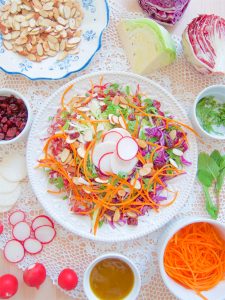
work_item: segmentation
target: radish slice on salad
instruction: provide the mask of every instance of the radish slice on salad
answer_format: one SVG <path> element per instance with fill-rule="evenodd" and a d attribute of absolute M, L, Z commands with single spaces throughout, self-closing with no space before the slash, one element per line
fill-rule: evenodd
<path fill-rule="evenodd" d="M 128 136 L 131 137 L 131 135 L 126 129 L 120 128 L 115 128 L 108 131 L 108 133 L 109 133 L 113 131 L 114 133 L 115 131 L 122 135 L 124 137 Z"/>
<path fill-rule="evenodd" d="M 20 222 L 24 221 L 25 219 L 25 213 L 23 211 L 19 210 L 18 211 L 14 211 L 14 212 L 10 214 L 9 219 L 9 223 L 13 226 Z"/>
<path fill-rule="evenodd" d="M 19 241 L 15 240 L 11 240 L 7 242 L 4 249 L 4 255 L 7 261 L 14 263 L 18 263 L 19 262 L 23 259 L 25 255 L 25 251 L 23 246 Z"/>
<path fill-rule="evenodd" d="M 114 130 L 108 132 L 104 135 L 103 142 L 112 142 L 116 143 L 123 137 L 122 134 L 116 131 L 112 131 Z"/>
<path fill-rule="evenodd" d="M 19 184 L 16 188 L 16 189 L 9 193 L 0 193 L 0 205 L 4 207 L 5 206 L 10 206 L 12 207 L 17 201 L 21 193 L 21 187 Z"/>
<path fill-rule="evenodd" d="M 105 143 L 100 143 L 95 146 L 93 151 L 92 158 L 93 164 L 97 167 L 98 167 L 100 158 L 105 154 L 110 152 L 114 152 L 116 148 L 116 143 L 110 142 L 103 142 Z"/>
<path fill-rule="evenodd" d="M 14 238 L 19 241 L 24 241 L 28 238 L 29 238 L 31 233 L 31 229 L 29 225 L 25 222 L 24 221 L 17 223 L 14 227 L 12 233 Z"/>
<path fill-rule="evenodd" d="M 41 242 L 36 239 L 32 238 L 29 238 L 24 241 L 24 247 L 25 251 L 29 253 L 30 254 L 37 254 L 41 252 L 43 248 L 43 246 Z"/>
<path fill-rule="evenodd" d="M 27 173 L 26 164 L 26 160 L 24 156 L 20 154 L 16 153 L 11 153 L 10 155 L 6 156 L 1 165 L 1 169 L 0 172 L 1 176 L 5 178 L 7 180 L 13 182 L 17 182 L 22 180 L 26 177 Z"/>
<path fill-rule="evenodd" d="M 133 169 L 137 163 L 138 161 L 138 159 L 136 157 L 131 160 L 127 161 L 122 160 L 118 157 L 116 151 L 111 157 L 111 167 L 114 174 L 119 174 L 121 172 L 126 173 L 130 173 Z"/>
<path fill-rule="evenodd" d="M 45 215 L 40 215 L 36 217 L 32 222 L 31 227 L 34 232 L 36 228 L 46 225 L 49 226 L 54 227 L 53 221 L 47 216 Z"/>
<path fill-rule="evenodd" d="M 35 238 L 41 242 L 43 244 L 47 244 L 51 242 L 54 238 L 56 234 L 56 232 L 54 228 L 50 226 L 45 225 L 37 228 L 36 227 L 35 233 L 34 231 Z"/>
<path fill-rule="evenodd" d="M 137 154 L 139 148 L 137 142 L 131 137 L 124 137 L 120 139 L 117 145 L 117 153 L 120 159 L 126 161 L 132 160 Z"/>
<path fill-rule="evenodd" d="M 7 180 L 1 176 L 0 177 L 0 185 L 1 189 L 0 191 L 1 195 L 4 194 L 10 193 L 14 191 L 17 188 L 18 184 L 17 182 L 11 182 Z"/>
<path fill-rule="evenodd" d="M 99 162 L 99 166 L 98 167 L 103 174 L 107 175 L 107 174 L 112 172 L 111 163 L 111 157 L 113 153 L 114 152 L 110 152 L 105 154 L 100 158 Z"/>

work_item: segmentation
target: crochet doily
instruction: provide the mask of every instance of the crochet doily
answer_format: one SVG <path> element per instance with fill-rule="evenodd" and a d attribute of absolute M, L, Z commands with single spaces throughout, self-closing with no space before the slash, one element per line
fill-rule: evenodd
<path fill-rule="evenodd" d="M 164 285 L 159 273 L 157 258 L 157 244 L 158 238 L 163 229 L 134 241 L 108 244 L 99 242 L 93 242 L 71 234 L 56 224 L 57 234 L 57 238 L 51 243 L 45 246 L 43 251 L 39 255 L 33 256 L 26 255 L 25 259 L 17 266 L 23 270 L 29 265 L 37 261 L 41 262 L 46 266 L 48 275 L 52 280 L 55 285 L 57 281 L 57 276 L 62 269 L 66 267 L 71 267 L 77 271 L 79 278 L 79 283 L 76 289 L 68 294 L 77 300 L 86 299 L 82 287 L 82 277 L 87 266 L 90 262 L 98 256 L 104 253 L 113 251 L 121 253 L 131 258 L 137 265 L 141 273 L 143 285 L 139 299 L 154 299 L 158 300 L 165 299 L 176 299 L 170 293 Z M 225 78 L 204 76 L 198 73 L 186 62 L 182 52 L 181 42 L 179 37 L 174 37 L 177 49 L 178 57 L 175 63 L 168 67 L 151 74 L 150 78 L 160 84 L 177 98 L 189 114 L 196 96 L 204 87 L 214 84 L 225 84 Z M 122 5 L 122 1 L 113 0 L 109 0 L 111 18 L 109 26 L 103 37 L 102 49 L 95 57 L 89 67 L 78 75 L 99 71 L 107 70 L 114 71 L 130 71 L 129 65 L 124 52 L 119 41 L 116 29 L 116 25 L 121 18 L 130 18 L 144 16 L 140 13 L 131 13 Z M 74 75 L 67 79 L 59 81 L 43 81 L 33 82 L 20 76 L 11 76 L 0 72 L 0 86 L 16 89 L 29 99 L 34 113 L 34 115 L 47 98 L 61 86 L 76 76 Z M 23 209 L 30 219 L 43 212 L 42 208 L 36 199 L 27 180 L 22 181 L 22 194 L 15 208 Z M 204 197 L 200 186 L 196 181 L 190 198 L 180 213 L 180 216 L 188 215 L 207 216 L 204 205 Z M 222 152 L 225 152 L 224 143 L 205 139 L 203 144 L 199 143 L 199 150 L 210 152 L 215 148 Z M 11 229 L 8 225 L 8 213 L 0 215 L 5 227 L 4 234 L 0 235 L 0 248 L 4 248 L 5 242 L 11 237 Z M 16 145 L 0 147 L 0 159 L 6 152 L 19 151 L 25 155 L 25 144 L 21 143 Z M 223 189 L 221 196 L 221 204 L 219 218 L 220 221 L 225 223 L 225 189 Z"/>

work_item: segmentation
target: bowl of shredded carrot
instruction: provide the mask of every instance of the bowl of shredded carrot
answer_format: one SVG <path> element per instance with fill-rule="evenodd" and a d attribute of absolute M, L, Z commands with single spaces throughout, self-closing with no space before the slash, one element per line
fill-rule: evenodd
<path fill-rule="evenodd" d="M 197 161 L 197 150 L 195 134 L 185 113 L 176 100 L 166 91 L 156 83 L 137 75 L 126 73 L 107 72 L 87 75 L 76 79 L 59 89 L 44 105 L 35 119 L 28 142 L 27 153 L 27 162 L 30 180 L 36 195 L 43 206 L 56 221 L 74 233 L 93 239 L 108 241 L 128 240 L 142 236 L 157 229 L 170 220 L 186 202 L 190 193 L 195 176 Z"/>
<path fill-rule="evenodd" d="M 225 225 L 218 221 L 200 217 L 185 217 L 171 224 L 162 237 L 159 248 L 159 261 L 160 271 L 164 282 L 173 294 L 180 299 L 185 300 L 224 300 L 225 294 Z"/>

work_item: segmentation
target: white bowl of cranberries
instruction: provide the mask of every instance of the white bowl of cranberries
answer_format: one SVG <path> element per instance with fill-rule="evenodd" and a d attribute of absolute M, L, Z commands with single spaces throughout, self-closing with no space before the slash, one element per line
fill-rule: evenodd
<path fill-rule="evenodd" d="M 26 137 L 30 128 L 31 124 L 31 115 L 32 115 L 30 106 L 27 100 L 18 92 L 14 90 L 4 88 L 6 89 L 0 89 L 0 145 L 9 144 L 20 141 Z"/>

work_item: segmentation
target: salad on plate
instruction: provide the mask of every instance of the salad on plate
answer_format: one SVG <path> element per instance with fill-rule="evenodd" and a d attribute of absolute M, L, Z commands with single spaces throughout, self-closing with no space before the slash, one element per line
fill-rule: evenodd
<path fill-rule="evenodd" d="M 74 214 L 90 216 L 92 223 L 92 233 L 96 235 L 97 229 L 107 223 L 113 227 L 126 225 L 138 225 L 139 218 L 151 211 L 159 212 L 160 208 L 172 205 L 176 200 L 178 192 L 169 187 L 170 180 L 185 173 L 185 166 L 192 164 L 184 158 L 188 147 L 188 142 L 186 129 L 193 131 L 189 126 L 175 120 L 171 114 L 162 110 L 160 102 L 156 99 L 152 99 L 142 91 L 138 84 L 134 90 L 128 85 L 123 85 L 116 82 L 105 82 L 102 76 L 98 85 L 90 82 L 90 88 L 85 91 L 76 92 L 68 101 L 68 96 L 74 87 L 72 84 L 64 92 L 61 99 L 61 104 L 56 114 L 49 119 L 48 137 L 44 140 L 43 154 L 38 163 L 38 167 L 43 168 L 48 176 L 50 185 L 48 192 L 68 201 L 70 209 Z"/>

